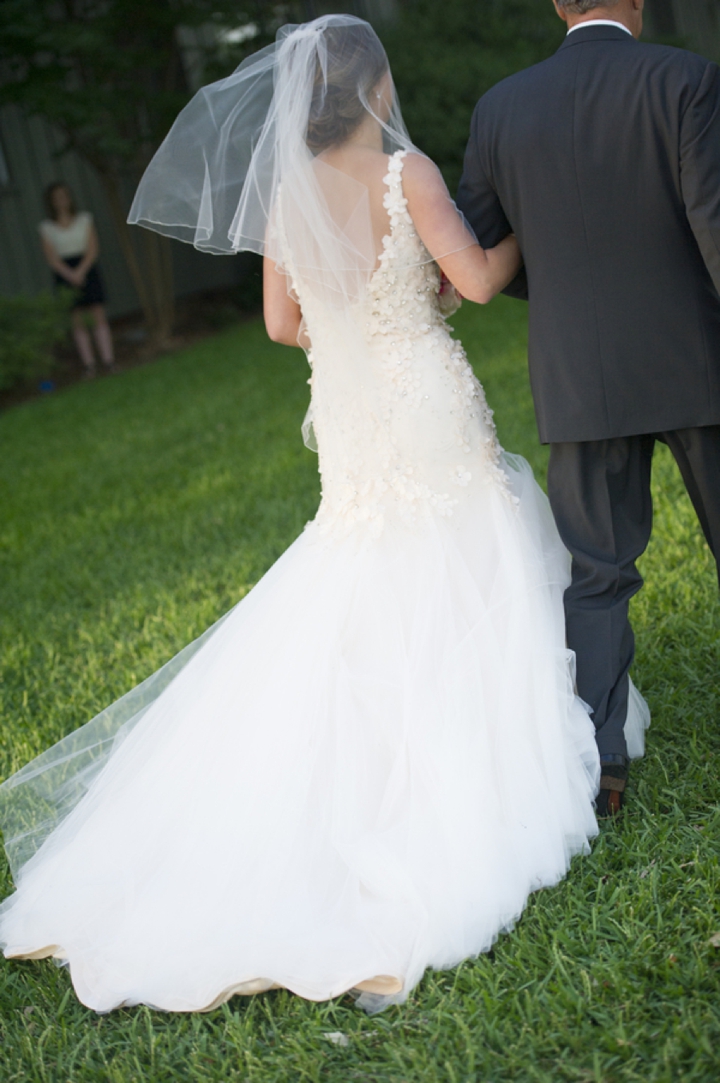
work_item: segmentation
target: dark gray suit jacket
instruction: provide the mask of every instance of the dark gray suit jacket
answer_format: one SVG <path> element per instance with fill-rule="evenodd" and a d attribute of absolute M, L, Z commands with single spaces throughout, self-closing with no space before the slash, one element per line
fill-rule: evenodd
<path fill-rule="evenodd" d="M 457 202 L 484 246 L 491 246 L 512 230 L 518 235 L 527 270 L 507 290 L 511 295 L 530 297 L 529 366 L 540 436 L 544 442 L 587 441 L 720 423 L 720 69 L 705 59 L 681 50 L 639 43 L 619 28 L 599 26 L 572 31 L 553 58 L 500 82 L 481 99 L 475 110 Z"/>

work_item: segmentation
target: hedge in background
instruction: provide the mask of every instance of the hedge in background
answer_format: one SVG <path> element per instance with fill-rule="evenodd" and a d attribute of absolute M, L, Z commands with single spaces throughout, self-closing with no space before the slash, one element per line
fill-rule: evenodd
<path fill-rule="evenodd" d="M 19 295 L 11 297 L 0 297 L 0 391 L 48 376 L 53 370 L 55 363 L 52 347 L 65 337 L 68 327 L 68 314 L 73 295 L 72 290 L 61 290 L 57 294 L 46 291 L 35 296 Z"/>

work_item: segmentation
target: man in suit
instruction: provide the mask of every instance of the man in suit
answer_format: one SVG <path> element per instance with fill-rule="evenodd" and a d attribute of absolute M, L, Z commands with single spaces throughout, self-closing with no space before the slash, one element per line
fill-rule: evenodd
<path fill-rule="evenodd" d="M 598 814 L 614 815 L 622 806 L 628 764 L 624 732 L 634 640 L 628 617 L 629 600 L 643 585 L 635 563 L 648 544 L 652 520 L 650 477 L 654 442 L 663 440 L 674 454 L 711 551 L 720 557 L 720 70 L 711 62 L 682 50 L 639 42 L 644 0 L 553 0 L 569 31 L 555 56 L 498 84 L 481 99 L 475 110 L 457 202 L 485 247 L 512 231 L 518 236 L 526 267 L 506 292 L 530 301 L 529 369 L 541 440 L 551 445 L 548 492 L 560 533 L 572 556 L 572 581 L 565 598 L 568 644 L 577 654 L 578 693 L 592 707 L 602 768 Z"/>

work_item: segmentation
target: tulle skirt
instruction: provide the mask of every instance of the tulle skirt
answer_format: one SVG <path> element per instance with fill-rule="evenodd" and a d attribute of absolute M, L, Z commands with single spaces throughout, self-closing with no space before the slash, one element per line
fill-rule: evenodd
<path fill-rule="evenodd" d="M 174 1011 L 206 1010 L 233 995 L 279 986 L 316 1001 L 357 989 L 369 1011 L 404 999 L 429 967 L 446 968 L 486 950 L 519 919 L 530 891 L 558 882 L 597 830 L 593 808 L 599 772 L 592 722 L 573 690 L 573 658 L 565 646 L 562 598 L 569 567 L 544 497 L 523 460 L 508 458 L 507 467 L 519 507 L 488 483 L 449 518 L 429 516 L 412 529 L 389 518 L 379 539 L 359 528 L 340 540 L 324 538 L 314 522 L 230 614 L 154 676 L 0 787 L 0 816 L 18 890 L 0 907 L 0 942 L 9 957 L 53 956 L 68 965 L 80 1001 L 99 1011 L 140 1003 Z"/>

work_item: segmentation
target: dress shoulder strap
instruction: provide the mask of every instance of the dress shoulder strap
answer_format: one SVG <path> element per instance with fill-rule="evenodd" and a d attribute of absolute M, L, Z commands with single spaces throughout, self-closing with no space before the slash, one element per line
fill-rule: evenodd
<path fill-rule="evenodd" d="M 385 184 L 391 188 L 401 186 L 402 182 L 402 172 L 405 158 L 408 152 L 402 148 L 389 156 L 388 163 L 388 171 L 384 179 Z"/>
<path fill-rule="evenodd" d="M 388 162 L 388 171 L 384 178 L 384 182 L 388 189 L 383 201 L 386 209 L 391 216 L 405 213 L 407 216 L 407 201 L 404 196 L 402 182 L 402 171 L 407 151 L 401 149 L 390 156 Z"/>

